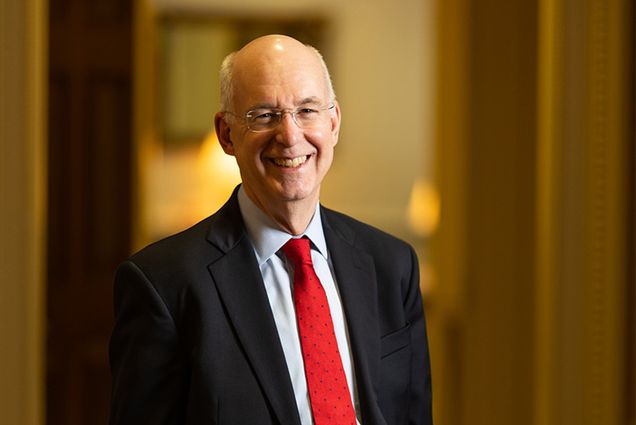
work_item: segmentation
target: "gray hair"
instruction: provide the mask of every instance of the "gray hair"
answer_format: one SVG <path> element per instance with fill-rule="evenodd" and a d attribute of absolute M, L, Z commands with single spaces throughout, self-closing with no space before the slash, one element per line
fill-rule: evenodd
<path fill-rule="evenodd" d="M 221 111 L 231 111 L 234 99 L 234 78 L 233 71 L 236 53 L 238 53 L 235 51 L 226 56 L 222 62 L 219 73 L 220 89 L 220 107 Z M 317 57 L 321 65 L 329 97 L 331 102 L 335 101 L 336 97 L 331 78 L 328 68 L 321 53 L 315 47 L 306 44 L 305 46 L 313 52 Z"/>

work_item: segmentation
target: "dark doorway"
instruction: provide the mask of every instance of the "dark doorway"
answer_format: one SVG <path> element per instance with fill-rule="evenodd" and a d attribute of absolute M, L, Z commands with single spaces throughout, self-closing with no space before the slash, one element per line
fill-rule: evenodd
<path fill-rule="evenodd" d="M 107 424 L 110 395 L 110 378 L 107 354 L 107 346 L 112 323 L 111 293 L 113 272 L 117 264 L 128 255 L 130 247 L 132 138 L 131 134 L 132 36 L 132 14 L 133 2 L 124 0 L 51 0 L 49 7 L 49 118 L 47 326 L 47 425 Z"/>

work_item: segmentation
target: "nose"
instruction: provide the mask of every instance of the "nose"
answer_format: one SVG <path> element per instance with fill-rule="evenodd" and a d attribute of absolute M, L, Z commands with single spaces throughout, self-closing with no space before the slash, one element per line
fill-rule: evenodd
<path fill-rule="evenodd" d="M 295 144 L 299 141 L 302 136 L 302 129 L 297 125 L 291 112 L 285 111 L 281 117 L 281 120 L 279 124 L 276 128 L 276 140 L 280 143 L 286 145 L 291 146 Z"/>

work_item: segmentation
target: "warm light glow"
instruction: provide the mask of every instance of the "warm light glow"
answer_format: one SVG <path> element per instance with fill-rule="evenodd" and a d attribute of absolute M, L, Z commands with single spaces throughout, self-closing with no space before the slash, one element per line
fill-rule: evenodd
<path fill-rule="evenodd" d="M 411 193 L 408 211 L 408 221 L 411 228 L 418 236 L 427 237 L 433 234 L 437 228 L 439 223 L 440 209 L 440 201 L 438 191 L 431 182 L 425 181 L 418 179 L 414 184 Z"/>
<path fill-rule="evenodd" d="M 191 144 L 175 148 L 145 152 L 147 169 L 144 216 L 143 221 L 146 225 L 142 242 L 147 243 L 184 229 L 203 219 L 218 210 L 229 198 L 234 188 L 240 181 L 240 175 L 234 157 L 226 155 L 222 150 L 213 130 L 200 145 Z"/>
<path fill-rule="evenodd" d="M 197 163 L 197 174 L 199 181 L 199 185 L 202 189 L 201 198 L 205 205 L 204 207 L 206 211 L 219 209 L 229 197 L 235 186 L 241 181 L 239 170 L 234 157 L 225 154 L 220 146 L 214 130 L 212 130 L 205 139 L 198 154 Z"/>

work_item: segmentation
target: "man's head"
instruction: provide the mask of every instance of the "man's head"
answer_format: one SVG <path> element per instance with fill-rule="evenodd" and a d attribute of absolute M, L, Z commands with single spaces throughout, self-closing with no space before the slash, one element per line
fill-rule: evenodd
<path fill-rule="evenodd" d="M 290 209 L 291 202 L 301 206 L 314 207 L 318 198 L 320 185 L 331 164 L 340 126 L 340 109 L 335 99 L 326 67 L 318 51 L 287 36 L 271 35 L 256 39 L 225 60 L 221 72 L 222 111 L 215 115 L 215 126 L 220 143 L 226 153 L 235 156 L 240 169 L 245 191 L 258 206 L 271 216 L 276 216 L 280 210 Z"/>
<path fill-rule="evenodd" d="M 219 74 L 220 86 L 220 107 L 221 111 L 231 111 L 233 108 L 232 104 L 234 91 L 233 79 L 234 75 L 233 70 L 235 58 L 238 52 L 233 52 L 226 56 L 221 65 Z M 336 97 L 331 78 L 328 68 L 320 52 L 314 47 L 306 44 L 305 47 L 313 52 L 319 60 L 323 73 L 323 77 L 329 93 L 329 96 L 332 101 L 336 99 Z M 285 37 L 283 36 L 273 36 L 276 37 Z"/>

